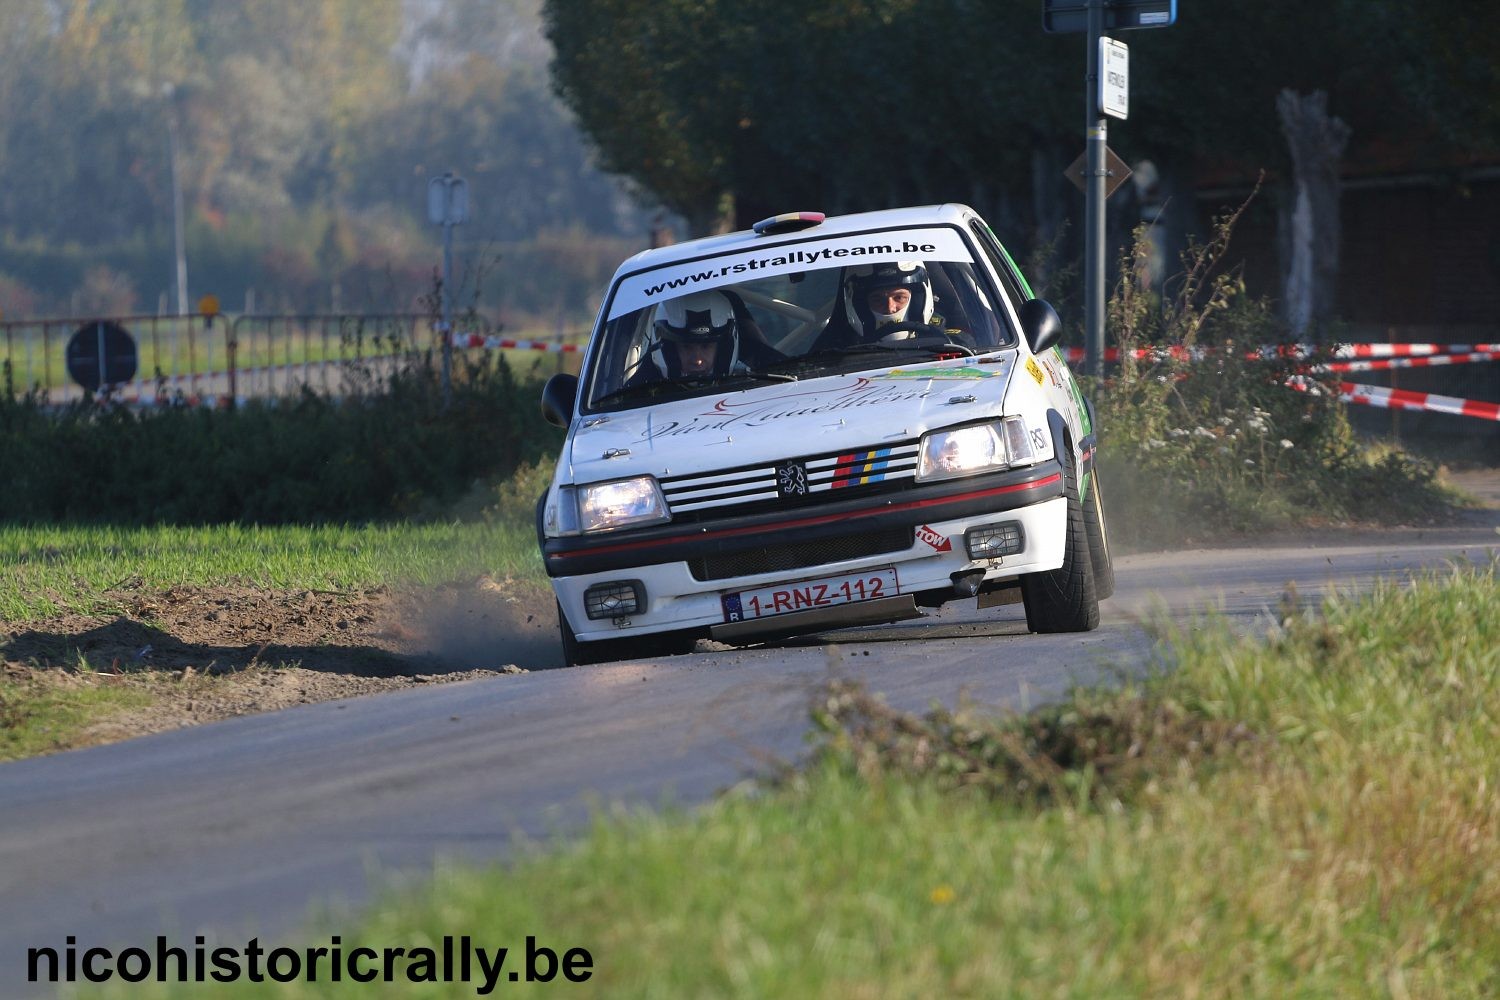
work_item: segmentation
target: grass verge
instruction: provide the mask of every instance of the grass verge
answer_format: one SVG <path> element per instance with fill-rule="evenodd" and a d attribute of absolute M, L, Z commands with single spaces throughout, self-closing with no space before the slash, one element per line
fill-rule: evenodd
<path fill-rule="evenodd" d="M 11 677 L 0 672 L 0 761 L 24 758 L 71 746 L 80 732 L 96 722 L 125 710 L 142 707 L 150 702 L 152 696 L 147 692 L 108 683 L 108 678 L 97 675 L 78 676 L 65 686 L 49 683 L 27 676 Z"/>
<path fill-rule="evenodd" d="M 0 621 L 17 624 L 68 611 L 86 614 L 120 611 L 110 592 L 125 586 L 163 589 L 174 586 L 203 586 L 234 581 L 273 588 L 342 589 L 410 584 L 428 585 L 487 574 L 543 583 L 544 577 L 532 527 L 513 519 L 462 523 L 281 526 L 224 525 L 212 527 L 0 526 Z"/>
<path fill-rule="evenodd" d="M 442 871 L 425 891 L 392 897 L 342 937 L 343 948 L 430 945 L 447 933 L 521 951 L 527 934 L 555 947 L 587 947 L 595 960 L 588 992 L 614 996 L 913 996 L 917 995 L 1482 997 L 1500 994 L 1500 726 L 1500 595 L 1494 566 L 1381 587 L 1364 600 L 1329 599 L 1316 614 L 1291 611 L 1264 636 L 1240 638 L 1217 622 L 1166 634 L 1166 669 L 1143 683 L 1111 691 L 1084 690 L 1027 716 L 996 719 L 964 709 L 918 717 L 888 710 L 856 689 L 833 688 L 817 707 L 823 737 L 809 769 L 784 775 L 763 794 L 730 796 L 695 814 L 600 819 L 581 842 L 498 869 Z M 326 983 L 277 986 L 277 996 L 360 996 L 368 987 Z M 473 986 L 402 983 L 403 996 L 473 996 Z"/>

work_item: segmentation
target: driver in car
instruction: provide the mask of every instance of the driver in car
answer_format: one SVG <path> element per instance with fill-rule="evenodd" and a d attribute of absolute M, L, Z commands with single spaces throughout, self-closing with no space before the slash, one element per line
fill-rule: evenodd
<path fill-rule="evenodd" d="M 942 327 L 942 318 L 934 314 L 934 297 L 925 266 L 919 261 L 898 261 L 859 266 L 853 269 L 846 284 L 845 305 L 847 318 L 853 328 L 863 332 L 863 341 L 877 340 L 882 336 L 880 328 L 893 324 L 914 322 Z"/>
<path fill-rule="evenodd" d="M 877 343 L 888 337 L 895 341 L 917 337 L 916 327 L 931 326 L 936 334 L 944 329 L 945 319 L 934 311 L 935 297 L 926 266 L 920 261 L 893 261 L 855 266 L 845 273 L 842 316 L 836 311 L 832 321 L 814 346 L 814 350 L 842 347 L 858 343 Z M 893 330 L 883 329 L 894 325 L 898 327 Z"/>

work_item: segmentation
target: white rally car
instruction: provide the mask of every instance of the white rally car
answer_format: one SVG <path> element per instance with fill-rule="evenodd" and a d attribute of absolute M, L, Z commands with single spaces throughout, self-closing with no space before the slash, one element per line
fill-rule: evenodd
<path fill-rule="evenodd" d="M 564 651 L 570 664 L 685 653 L 697 638 L 744 643 L 838 627 L 896 621 L 958 598 L 978 598 L 979 607 L 1022 601 L 1032 631 L 1093 630 L 1114 582 L 1097 479 L 1092 412 L 1057 347 L 1061 328 L 1056 312 L 1031 289 L 989 227 L 967 206 L 945 205 L 826 218 L 814 212 L 777 216 L 745 231 L 642 252 L 619 267 L 604 301 L 578 377 L 560 373 L 543 388 L 542 412 L 568 431 L 553 483 L 537 507 L 538 540 L 556 593 Z"/>

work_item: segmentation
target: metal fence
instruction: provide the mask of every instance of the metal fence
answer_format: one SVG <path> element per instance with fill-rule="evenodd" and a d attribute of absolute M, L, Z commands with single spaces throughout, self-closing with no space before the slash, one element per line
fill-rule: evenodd
<path fill-rule="evenodd" d="M 193 314 L 185 316 L 78 317 L 0 322 L 0 359 L 10 392 L 36 392 L 50 403 L 64 404 L 84 398 L 86 391 L 68 372 L 68 347 L 76 337 L 87 350 L 96 329 L 112 324 L 125 330 L 133 340 L 136 360 L 135 375 L 103 390 L 114 399 L 140 403 L 225 401 L 292 394 L 307 388 L 337 394 L 355 390 L 373 378 L 389 373 L 434 343 L 431 319 L 424 314 L 246 315 L 231 317 Z"/>

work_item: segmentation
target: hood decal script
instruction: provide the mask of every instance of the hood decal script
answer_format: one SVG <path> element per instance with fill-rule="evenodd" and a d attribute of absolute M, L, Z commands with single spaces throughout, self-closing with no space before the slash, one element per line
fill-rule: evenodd
<path fill-rule="evenodd" d="M 722 398 L 715 402 L 710 410 L 687 419 L 666 421 L 655 427 L 648 426 L 641 439 L 647 440 L 705 432 L 760 427 L 781 420 L 810 415 L 833 413 L 926 398 L 931 393 L 926 387 L 903 387 L 875 384 L 870 378 L 860 377 L 847 387 L 833 392 L 792 392 L 768 398 L 762 397 L 751 400 Z"/>

